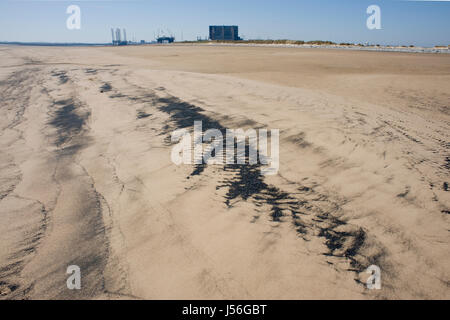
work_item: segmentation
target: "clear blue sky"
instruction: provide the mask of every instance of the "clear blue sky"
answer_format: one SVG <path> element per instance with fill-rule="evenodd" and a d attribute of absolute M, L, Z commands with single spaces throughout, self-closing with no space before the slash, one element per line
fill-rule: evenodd
<path fill-rule="evenodd" d="M 431 46 L 439 44 L 450 45 L 450 1 L 348 0 L 150 0 L 131 0 L 127 1 L 113 0 L 94 1 L 30 0 L 0 0 L 0 41 L 88 42 L 103 43 L 111 41 L 110 27 L 126 28 L 129 40 L 134 34 L 137 40 L 152 40 L 157 29 L 170 30 L 178 39 L 193 40 L 198 36 L 206 37 L 208 33 L 208 26 L 212 24 L 233 24 L 239 26 L 240 35 L 248 39 L 287 39 L 310 40 L 329 40 L 337 42 L 366 42 L 384 44 L 408 44 Z M 381 7 L 382 30 L 367 30 L 366 25 L 366 8 L 373 3 Z M 78 4 L 81 9 L 81 30 L 67 30 L 66 25 L 67 15 L 66 8 L 71 4 Z"/>

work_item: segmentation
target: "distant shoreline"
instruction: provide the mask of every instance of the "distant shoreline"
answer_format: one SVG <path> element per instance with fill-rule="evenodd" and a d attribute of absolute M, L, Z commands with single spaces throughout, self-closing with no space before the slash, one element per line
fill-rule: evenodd
<path fill-rule="evenodd" d="M 416 47 L 396 46 L 374 45 L 331 44 L 310 44 L 306 43 L 302 44 L 290 43 L 268 43 L 246 42 L 241 43 L 237 42 L 208 42 L 179 42 L 174 45 L 187 45 L 220 46 L 229 46 L 252 47 L 270 47 L 285 48 L 328 49 L 334 49 L 351 50 L 364 51 L 387 52 L 423 53 L 441 53 L 446 54 L 450 53 L 450 48 L 437 46 L 435 47 Z"/>
<path fill-rule="evenodd" d="M 315 44 L 307 43 L 299 44 L 294 41 L 290 42 L 289 41 L 283 42 L 275 41 L 266 43 L 265 41 L 222 42 L 202 41 L 185 41 L 183 42 L 176 42 L 172 44 L 165 44 L 147 43 L 143 44 L 139 43 L 130 43 L 129 46 L 160 46 L 164 45 L 171 46 L 179 46 L 183 45 L 194 46 L 228 46 L 251 47 L 303 48 L 308 49 L 332 49 L 351 50 L 364 51 L 387 52 L 421 53 L 437 53 L 450 54 L 450 47 L 440 46 L 433 47 L 403 46 L 372 45 L 340 44 L 333 44 L 326 42 L 322 44 Z M 0 42 L 0 45 L 36 46 L 49 47 L 91 47 L 114 46 L 110 43 L 57 43 L 35 42 Z"/>
<path fill-rule="evenodd" d="M 97 46 L 95 47 L 102 46 L 112 46 L 112 44 L 110 43 L 58 43 L 38 42 L 4 42 L 0 41 L 0 45 L 9 45 L 30 46 L 46 46 L 44 47 L 53 46 L 57 47 L 80 46 L 82 47 L 87 46 Z"/>

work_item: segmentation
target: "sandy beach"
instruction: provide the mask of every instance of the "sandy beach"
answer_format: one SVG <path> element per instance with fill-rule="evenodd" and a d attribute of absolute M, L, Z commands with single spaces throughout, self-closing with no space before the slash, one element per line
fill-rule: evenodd
<path fill-rule="evenodd" d="M 0 299 L 450 299 L 450 54 L 438 54 L 260 47 L 158 45 L 118 47 L 40 47 L 0 45 Z M 203 120 L 206 128 L 280 129 L 280 165 L 277 175 L 261 176 L 252 167 L 227 165 L 176 165 L 171 161 L 171 132 L 181 128 L 192 129 L 195 120 Z M 68 290 L 66 283 L 70 264 L 81 267 L 81 290 Z M 370 264 L 381 268 L 381 290 L 369 290 L 366 286 Z"/>

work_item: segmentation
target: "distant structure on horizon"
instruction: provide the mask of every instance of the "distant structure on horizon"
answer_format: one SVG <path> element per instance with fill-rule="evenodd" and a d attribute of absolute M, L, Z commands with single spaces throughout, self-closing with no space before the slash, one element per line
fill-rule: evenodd
<path fill-rule="evenodd" d="M 209 26 L 209 39 L 212 40 L 224 40 L 235 41 L 240 40 L 240 38 L 238 32 L 238 26 Z"/>
<path fill-rule="evenodd" d="M 115 45 L 127 45 L 128 43 L 126 34 L 126 30 L 124 27 L 123 32 L 123 40 L 122 37 L 120 28 L 116 28 L 116 30 L 115 31 L 112 27 L 111 29 L 112 39 L 112 44 Z"/>
<path fill-rule="evenodd" d="M 168 43 L 173 43 L 175 41 L 175 37 L 171 36 L 172 37 L 168 37 L 162 36 L 164 37 L 158 37 L 157 39 L 157 43 L 161 44 Z"/>

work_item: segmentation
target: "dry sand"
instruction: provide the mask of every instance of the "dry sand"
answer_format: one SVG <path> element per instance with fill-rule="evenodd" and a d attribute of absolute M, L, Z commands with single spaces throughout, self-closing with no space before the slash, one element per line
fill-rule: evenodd
<path fill-rule="evenodd" d="M 449 214 L 450 126 L 450 55 L 368 52 L 310 49 L 232 47 L 158 46 L 86 48 L 30 47 L 0 46 L 0 182 L 0 299 L 108 299 L 305 299 L 450 298 Z M 199 167 L 171 163 L 169 138 L 172 131 L 199 118 L 224 128 L 257 128 L 280 129 L 280 170 L 276 176 L 261 176 L 246 167 L 212 165 Z M 82 290 L 66 289 L 66 267 L 73 264 L 82 267 Z M 381 267 L 382 290 L 367 290 L 365 269 L 373 263 Z"/>

